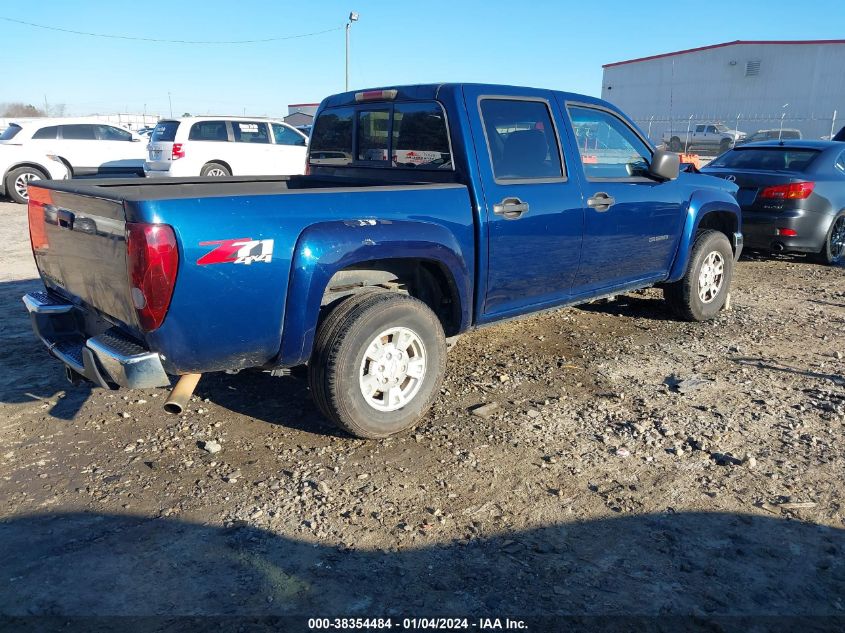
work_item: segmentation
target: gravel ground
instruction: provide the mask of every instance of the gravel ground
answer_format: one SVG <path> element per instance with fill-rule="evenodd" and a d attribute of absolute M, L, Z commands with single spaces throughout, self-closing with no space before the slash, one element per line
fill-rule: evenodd
<path fill-rule="evenodd" d="M 33 338 L 19 296 L 39 283 L 29 254 L 24 207 L 0 203 L 2 330 L 0 403 L 0 614 L 331 615 L 577 614 L 582 615 L 845 616 L 845 509 L 842 504 L 845 436 L 845 285 L 842 268 L 827 268 L 789 257 L 747 257 L 737 267 L 731 309 L 709 324 L 672 321 L 657 291 L 629 294 L 607 303 L 556 311 L 470 333 L 450 352 L 448 377 L 433 410 L 414 431 L 385 441 L 360 441 L 344 435 L 319 418 L 302 379 L 255 373 L 205 376 L 184 417 L 167 416 L 161 409 L 166 391 L 112 392 L 69 386 L 60 367 Z M 834 620 L 815 620 L 823 629 Z"/>

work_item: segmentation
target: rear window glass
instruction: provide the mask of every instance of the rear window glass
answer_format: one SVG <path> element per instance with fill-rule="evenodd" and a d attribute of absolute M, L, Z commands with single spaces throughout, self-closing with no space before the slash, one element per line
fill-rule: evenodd
<path fill-rule="evenodd" d="M 155 127 L 151 135 L 151 142 L 174 142 L 179 125 L 179 121 L 161 121 Z"/>
<path fill-rule="evenodd" d="M 3 132 L 0 136 L 0 141 L 10 140 L 23 128 L 16 124 L 10 124 Z"/>
<path fill-rule="evenodd" d="M 243 122 L 231 121 L 235 142 L 254 143 L 260 143 L 265 144 L 270 143 L 269 133 L 267 124 L 262 122 Z"/>
<path fill-rule="evenodd" d="M 228 134 L 225 121 L 202 121 L 193 124 L 189 133 L 189 140 L 204 141 L 217 141 L 224 142 L 228 140 Z M 153 135 L 153 140 L 155 140 L 155 131 Z"/>
<path fill-rule="evenodd" d="M 42 139 L 52 140 L 57 139 L 58 126 L 48 126 L 42 128 L 38 130 L 33 134 L 32 138 L 38 140 L 44 140 Z"/>
<path fill-rule="evenodd" d="M 348 165 L 356 162 L 371 166 L 424 169 L 453 169 L 445 114 L 438 102 L 399 103 L 394 104 L 381 103 L 357 108 L 332 108 L 324 110 L 317 119 L 311 134 L 309 160 L 312 165 Z"/>
<path fill-rule="evenodd" d="M 435 104 L 414 103 L 410 104 L 396 104 L 394 111 L 392 157 L 394 165 L 398 167 L 437 168 L 451 168 L 451 155 L 445 117 L 441 108 Z"/>
<path fill-rule="evenodd" d="M 710 163 L 709 166 L 716 167 L 745 169 L 802 171 L 809 167 L 819 153 L 817 150 L 807 149 L 752 148 L 751 148 L 731 150 Z"/>
<path fill-rule="evenodd" d="M 312 130 L 310 148 L 310 162 L 315 165 L 346 165 L 352 163 L 353 153 L 353 134 L 352 136 L 354 110 L 350 108 L 335 108 L 325 110 L 317 119 Z"/>
<path fill-rule="evenodd" d="M 388 161 L 389 141 L 388 136 L 389 132 L 390 112 L 386 110 L 364 111 L 357 112 L 357 160 L 362 161 Z"/>

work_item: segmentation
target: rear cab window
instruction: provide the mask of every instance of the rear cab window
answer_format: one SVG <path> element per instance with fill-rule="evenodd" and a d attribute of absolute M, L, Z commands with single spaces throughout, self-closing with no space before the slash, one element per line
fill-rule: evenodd
<path fill-rule="evenodd" d="M 309 148 L 309 164 L 317 166 L 352 166 L 428 170 L 454 170 L 446 116 L 441 105 L 433 100 L 420 102 L 370 103 L 352 107 L 327 108 L 320 113 L 312 130 Z"/>
<path fill-rule="evenodd" d="M 150 138 L 151 142 L 172 142 L 175 140 L 177 131 L 180 125 L 178 121 L 160 121 L 155 127 Z"/>
<path fill-rule="evenodd" d="M 814 149 L 804 148 L 752 147 L 746 148 L 736 148 L 724 154 L 710 163 L 707 167 L 717 167 L 741 169 L 803 171 L 809 168 L 820 152 Z"/>

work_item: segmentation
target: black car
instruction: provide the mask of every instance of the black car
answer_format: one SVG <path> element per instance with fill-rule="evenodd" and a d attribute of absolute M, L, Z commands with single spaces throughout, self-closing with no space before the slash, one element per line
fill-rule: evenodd
<path fill-rule="evenodd" d="M 845 145 L 839 142 L 827 141 L 788 140 L 753 143 L 737 147 L 716 158 L 700 171 L 735 182 L 738 187 L 737 198 L 743 213 L 743 232 L 746 248 L 779 252 L 807 253 L 825 264 L 839 263 L 845 255 Z"/>

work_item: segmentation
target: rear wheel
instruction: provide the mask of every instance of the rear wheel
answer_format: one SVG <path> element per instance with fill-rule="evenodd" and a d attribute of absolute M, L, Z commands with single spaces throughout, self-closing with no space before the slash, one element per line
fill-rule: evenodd
<path fill-rule="evenodd" d="M 220 177 L 231 176 L 231 173 L 227 167 L 219 163 L 211 162 L 204 165 L 200 175 L 204 177 Z"/>
<path fill-rule="evenodd" d="M 831 265 L 839 264 L 845 260 L 845 212 L 836 217 L 829 230 L 822 248 L 819 253 L 815 254 L 812 258 L 820 263 Z"/>
<path fill-rule="evenodd" d="M 672 137 L 669 143 L 669 147 L 670 151 L 676 152 L 680 152 L 682 149 L 681 140 L 677 137 Z"/>
<path fill-rule="evenodd" d="M 720 153 L 723 153 L 728 151 L 732 147 L 732 143 L 730 139 L 722 139 L 720 143 L 719 149 Z"/>
<path fill-rule="evenodd" d="M 319 327 L 309 368 L 309 382 L 314 400 L 321 412 L 351 434 L 365 438 L 382 438 L 410 428 L 424 415 L 437 395 L 445 372 L 446 342 L 441 325 L 434 313 L 422 302 L 409 296 L 387 292 L 379 292 L 353 296 L 337 305 Z"/>
<path fill-rule="evenodd" d="M 681 318 L 693 321 L 701 321 L 712 319 L 724 306 L 730 289 L 733 265 L 733 252 L 729 241 L 722 232 L 711 230 L 704 230 L 698 234 L 694 243 L 686 273 L 681 280 L 664 286 L 664 298 Z"/>
<path fill-rule="evenodd" d="M 42 171 L 36 168 L 27 166 L 17 168 L 9 172 L 6 177 L 6 192 L 13 201 L 24 204 L 28 203 L 28 186 L 31 182 L 47 178 L 46 174 Z"/>

